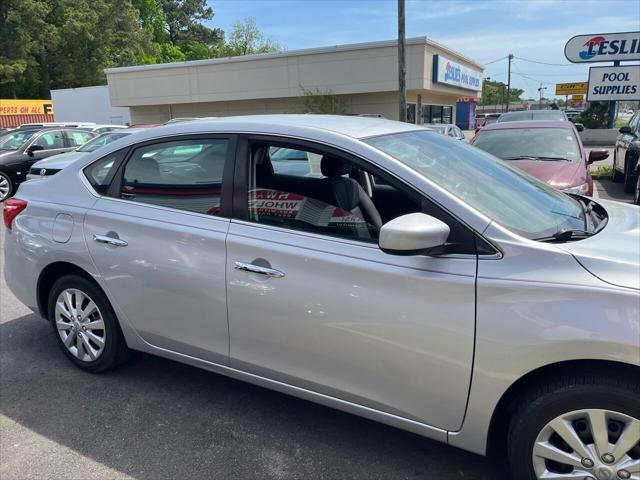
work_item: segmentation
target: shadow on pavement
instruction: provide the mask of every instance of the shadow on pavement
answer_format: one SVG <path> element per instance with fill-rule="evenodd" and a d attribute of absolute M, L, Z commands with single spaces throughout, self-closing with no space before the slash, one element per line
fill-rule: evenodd
<path fill-rule="evenodd" d="M 609 179 L 599 179 L 594 181 L 594 186 L 597 190 L 600 198 L 614 200 L 626 203 L 633 203 L 633 194 L 624 192 L 622 183 L 615 183 Z"/>
<path fill-rule="evenodd" d="M 0 413 L 48 439 L 120 472 L 140 479 L 185 478 L 236 478 L 425 479 L 504 479 L 486 459 L 400 430 L 181 364 L 147 355 L 139 354 L 117 371 L 102 375 L 93 375 L 78 371 L 60 352 L 48 324 L 33 314 L 0 324 Z M 64 472 L 51 469 L 52 478 L 64 478 Z"/>

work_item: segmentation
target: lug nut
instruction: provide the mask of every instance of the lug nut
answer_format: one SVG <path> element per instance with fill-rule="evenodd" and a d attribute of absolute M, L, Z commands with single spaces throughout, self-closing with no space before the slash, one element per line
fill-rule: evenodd
<path fill-rule="evenodd" d="M 631 475 L 629 471 L 622 469 L 617 472 L 618 477 L 625 480 L 630 478 Z"/>
<path fill-rule="evenodd" d="M 82 330 L 85 331 L 86 331 L 87 327 L 86 329 L 86 326 L 82 326 Z"/>
<path fill-rule="evenodd" d="M 614 463 L 615 462 L 615 458 L 612 454 L 608 453 L 607 453 L 602 456 L 602 461 L 608 464 Z"/>
<path fill-rule="evenodd" d="M 594 461 L 589 458 L 583 458 L 581 462 L 583 466 L 587 468 L 592 468 L 594 465 Z"/>

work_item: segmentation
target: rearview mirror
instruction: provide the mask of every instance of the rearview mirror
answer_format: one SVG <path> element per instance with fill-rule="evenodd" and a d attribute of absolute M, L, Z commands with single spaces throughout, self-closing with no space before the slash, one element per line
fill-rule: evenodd
<path fill-rule="evenodd" d="M 624 126 L 619 129 L 619 133 L 624 134 L 631 134 L 632 132 L 630 126 L 626 125 L 627 126 Z"/>
<path fill-rule="evenodd" d="M 450 233 L 450 229 L 448 225 L 438 219 L 422 213 L 411 213 L 396 218 L 384 224 L 381 228 L 379 238 L 379 247 L 386 253 L 398 255 L 410 255 L 427 254 L 430 249 L 444 245 Z"/>
<path fill-rule="evenodd" d="M 27 154 L 32 157 L 34 156 L 34 152 L 44 150 L 44 147 L 40 145 L 31 145 L 27 150 Z"/>
<path fill-rule="evenodd" d="M 589 154 L 588 161 L 589 165 L 590 164 L 596 161 L 606 160 L 609 156 L 609 152 L 606 150 L 591 150 Z"/>
<path fill-rule="evenodd" d="M 580 132 L 582 132 L 584 129 L 584 125 L 581 123 L 574 123 L 575 126 L 577 131 Z"/>

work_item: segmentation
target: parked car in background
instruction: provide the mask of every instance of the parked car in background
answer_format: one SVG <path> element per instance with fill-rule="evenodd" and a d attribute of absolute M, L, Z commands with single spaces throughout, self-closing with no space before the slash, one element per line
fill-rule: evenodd
<path fill-rule="evenodd" d="M 468 141 L 460 128 L 453 124 L 434 124 L 424 124 L 423 126 L 428 129 L 455 139 L 461 141 L 468 143 Z"/>
<path fill-rule="evenodd" d="M 165 121 L 165 125 L 176 123 L 186 122 L 191 121 L 201 120 L 203 118 L 197 117 L 178 117 L 170 119 L 166 123 Z"/>
<path fill-rule="evenodd" d="M 639 169 L 640 147 L 640 110 L 632 116 L 628 125 L 624 126 L 619 129 L 619 134 L 616 140 L 613 163 L 613 175 L 612 180 L 617 183 L 624 182 L 624 191 L 628 193 L 635 192 L 636 204 L 640 204 L 640 173 Z"/>
<path fill-rule="evenodd" d="M 504 160 L 544 182 L 564 192 L 591 196 L 593 192 L 593 183 L 588 166 L 593 162 L 608 158 L 608 150 L 593 150 L 587 155 L 574 125 L 567 121 L 537 121 L 520 121 L 496 123 L 480 130 L 473 140 L 473 145 Z"/>
<path fill-rule="evenodd" d="M 516 121 L 545 120 L 554 121 L 566 121 L 568 119 L 564 111 L 560 110 L 525 110 L 521 111 L 515 111 L 502 113 L 496 123 L 500 123 Z"/>
<path fill-rule="evenodd" d="M 476 130 L 475 128 L 476 133 L 481 127 L 494 123 L 501 114 L 499 113 L 482 113 L 480 114 L 476 114 L 475 120 Z"/>
<path fill-rule="evenodd" d="M 577 110 L 564 110 L 564 112 L 568 120 L 574 122 L 576 117 L 582 113 L 581 111 Z"/>
<path fill-rule="evenodd" d="M 21 182 L 25 181 L 30 168 L 34 162 L 47 157 L 75 149 L 96 136 L 96 134 L 76 129 L 64 128 L 41 128 L 20 128 L 0 137 L 0 201 L 4 201 L 14 193 Z"/>
<path fill-rule="evenodd" d="M 116 140 L 137 133 L 145 129 L 126 128 L 104 133 L 92 139 L 83 145 L 74 150 L 52 156 L 43 160 L 38 161 L 32 165 L 27 176 L 28 180 L 50 176 L 55 174 L 74 162 L 88 152 L 92 152 Z"/>
<path fill-rule="evenodd" d="M 59 127 L 76 128 L 87 127 L 91 127 L 97 125 L 93 122 L 35 122 L 33 123 L 29 123 L 21 124 L 19 128 L 40 128 Z"/>
<path fill-rule="evenodd" d="M 127 137 L 88 154 L 48 180 L 26 182 L 4 206 L 6 282 L 17 298 L 50 322 L 51 334 L 68 361 L 88 372 L 104 372 L 125 362 L 131 349 L 144 351 L 334 407 L 484 455 L 489 444 L 510 462 L 515 479 L 588 478 L 604 470 L 609 477 L 630 478 L 638 464 L 640 372 L 640 250 L 640 209 L 632 205 L 560 193 L 494 156 L 416 125 L 382 119 L 331 115 L 269 115 L 178 123 Z M 278 171 L 271 162 L 277 147 L 308 155 L 280 155 L 281 161 L 320 158 L 320 178 L 308 175 L 312 168 Z M 576 154 L 577 145 L 569 141 L 561 152 Z M 558 124 L 563 136 L 575 135 L 575 129 Z"/>
<path fill-rule="evenodd" d="M 129 127 L 125 125 L 103 124 L 105 125 L 95 124 L 97 125 L 78 127 L 81 129 L 89 131 L 100 134 L 112 131 L 117 130 L 127 129 Z"/>

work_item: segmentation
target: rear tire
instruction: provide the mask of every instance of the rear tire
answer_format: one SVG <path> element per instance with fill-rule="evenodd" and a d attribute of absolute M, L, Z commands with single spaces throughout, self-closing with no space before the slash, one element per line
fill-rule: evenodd
<path fill-rule="evenodd" d="M 510 422 L 507 445 L 509 461 L 514 477 L 519 480 L 535 480 L 554 473 L 559 478 L 570 478 L 598 478 L 597 473 L 600 468 L 613 468 L 613 478 L 617 479 L 617 472 L 625 469 L 625 463 L 640 458 L 640 383 L 637 379 L 621 376 L 616 378 L 609 372 L 561 377 L 547 384 L 539 385 L 528 392 L 518 406 Z M 629 435 L 634 440 L 633 447 L 624 447 L 623 436 Z M 607 464 L 601 456 L 613 453 L 619 457 Z M 556 460 L 548 458 L 556 454 Z M 563 426 L 567 429 L 559 434 Z M 598 443 L 595 439 L 603 439 Z M 556 461 L 558 457 L 564 461 Z"/>
<path fill-rule="evenodd" d="M 636 184 L 634 198 L 634 204 L 640 206 L 640 174 L 639 174 L 637 175 L 636 176 Z"/>
<path fill-rule="evenodd" d="M 106 296 L 93 282 L 81 276 L 70 274 L 62 277 L 55 282 L 49 295 L 48 304 L 48 316 L 58 343 L 65 354 L 75 365 L 84 370 L 95 373 L 104 372 L 116 367 L 128 359 L 130 354 L 115 314 Z"/>
<path fill-rule="evenodd" d="M 13 184 L 10 178 L 4 173 L 0 172 L 0 202 L 2 202 L 8 198 L 13 194 L 13 188 L 14 190 Z"/>

